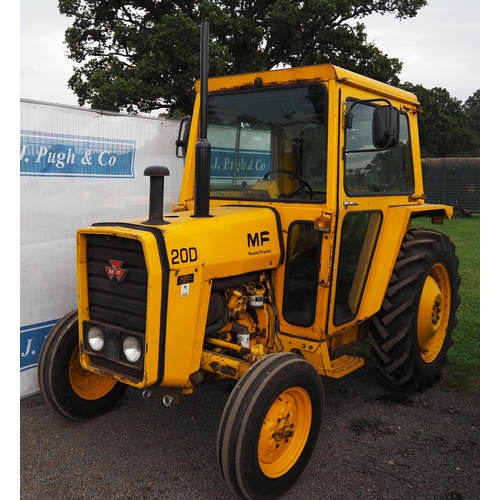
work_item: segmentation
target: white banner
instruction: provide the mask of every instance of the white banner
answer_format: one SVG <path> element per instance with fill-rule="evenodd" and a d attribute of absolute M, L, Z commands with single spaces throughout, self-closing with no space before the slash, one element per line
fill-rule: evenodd
<path fill-rule="evenodd" d="M 149 208 L 149 178 L 142 174 L 149 165 L 162 165 L 169 169 L 171 175 L 165 178 L 165 212 L 170 211 L 171 203 L 177 203 L 183 171 L 183 161 L 175 157 L 175 143 L 180 123 L 161 119 L 100 112 L 88 109 L 22 100 L 20 126 L 20 330 L 20 382 L 21 398 L 39 392 L 36 370 L 40 349 L 47 334 L 58 319 L 77 307 L 76 291 L 75 236 L 77 229 L 102 221 L 119 221 L 143 215 L 147 221 Z"/>

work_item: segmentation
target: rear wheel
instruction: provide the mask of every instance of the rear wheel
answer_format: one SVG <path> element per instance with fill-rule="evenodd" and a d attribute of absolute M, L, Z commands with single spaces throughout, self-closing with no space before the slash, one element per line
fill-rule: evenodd
<path fill-rule="evenodd" d="M 372 319 L 368 332 L 372 346 L 371 355 L 377 370 L 390 385 L 406 390 L 422 389 L 429 386 L 441 376 L 441 369 L 447 359 L 447 352 L 453 343 L 452 333 L 457 323 L 456 311 L 460 301 L 458 292 L 460 281 L 458 270 L 459 261 L 455 254 L 455 247 L 446 235 L 433 230 L 423 229 L 412 229 L 405 235 L 381 309 Z"/>
<path fill-rule="evenodd" d="M 307 466 L 316 445 L 323 416 L 324 396 L 321 379 L 313 366 L 302 358 L 292 353 L 270 354 L 253 365 L 237 383 L 226 405 L 221 420 L 218 437 L 218 457 L 220 471 L 230 490 L 237 496 L 244 499 L 274 499 L 280 497 L 293 486 Z"/>
<path fill-rule="evenodd" d="M 118 404 L 127 390 L 128 386 L 110 378 L 85 370 L 80 363 L 78 343 L 78 316 L 77 311 L 72 311 L 58 321 L 50 332 L 43 344 L 38 363 L 38 379 L 41 393 L 46 403 L 59 414 L 70 419 L 83 421 L 91 419 L 104 413 Z"/>

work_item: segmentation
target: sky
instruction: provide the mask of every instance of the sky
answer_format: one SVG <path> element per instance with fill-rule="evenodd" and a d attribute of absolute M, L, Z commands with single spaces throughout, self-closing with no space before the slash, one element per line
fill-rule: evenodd
<path fill-rule="evenodd" d="M 400 21 L 391 16 L 374 15 L 362 20 L 365 25 L 368 39 L 386 54 L 403 62 L 403 71 L 399 76 L 401 81 L 420 84 L 426 88 L 440 87 L 447 89 L 451 96 L 463 102 L 480 88 L 480 0 L 428 0 L 428 5 L 422 8 L 415 18 Z M 64 30 L 71 25 L 71 19 L 59 14 L 56 0 L 20 0 L 20 98 L 70 105 L 78 105 L 76 96 L 67 87 L 67 82 L 72 74 L 73 62 L 65 56 Z"/>

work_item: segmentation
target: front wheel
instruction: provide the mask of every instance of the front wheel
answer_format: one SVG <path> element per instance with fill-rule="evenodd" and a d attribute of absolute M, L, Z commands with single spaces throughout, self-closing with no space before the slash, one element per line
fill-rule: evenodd
<path fill-rule="evenodd" d="M 78 341 L 78 315 L 76 309 L 60 319 L 50 332 L 41 349 L 38 365 L 38 379 L 41 393 L 46 403 L 57 413 L 69 419 L 82 421 L 89 420 L 102 414 L 116 406 L 123 397 L 128 386 L 115 380 L 84 369 L 80 363 Z"/>
<path fill-rule="evenodd" d="M 424 229 L 412 229 L 405 235 L 381 309 L 372 319 L 368 332 L 371 343 L 371 356 L 378 371 L 390 385 L 406 390 L 423 389 L 433 384 L 441 375 L 441 369 L 447 359 L 447 352 L 453 343 L 452 333 L 458 322 L 456 313 L 460 300 L 458 291 L 461 279 L 458 270 L 459 261 L 455 253 L 455 247 L 447 236 L 434 230 Z"/>
<path fill-rule="evenodd" d="M 323 415 L 324 397 L 321 379 L 313 366 L 302 358 L 292 353 L 270 354 L 254 364 L 237 383 L 225 407 L 220 423 L 217 448 L 220 471 L 230 490 L 237 496 L 244 499 L 274 499 L 280 497 L 293 486 L 305 469 L 313 453 L 319 434 Z"/>

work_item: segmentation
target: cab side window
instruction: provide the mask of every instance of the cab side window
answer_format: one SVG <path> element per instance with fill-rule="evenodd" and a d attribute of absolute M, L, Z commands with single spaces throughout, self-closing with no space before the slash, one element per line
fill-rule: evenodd
<path fill-rule="evenodd" d="M 408 118 L 404 113 L 399 113 L 399 142 L 396 147 L 388 150 L 373 151 L 372 132 L 373 113 L 376 108 L 373 104 L 360 103 L 356 105 L 351 128 L 346 129 L 346 136 L 345 140 L 347 153 L 344 163 L 345 167 L 344 178 L 346 193 L 351 196 L 361 195 L 387 195 L 409 193 L 414 191 L 413 167 L 412 160 Z"/>

